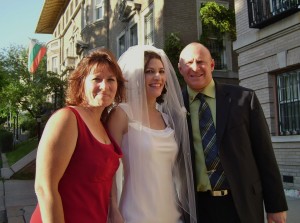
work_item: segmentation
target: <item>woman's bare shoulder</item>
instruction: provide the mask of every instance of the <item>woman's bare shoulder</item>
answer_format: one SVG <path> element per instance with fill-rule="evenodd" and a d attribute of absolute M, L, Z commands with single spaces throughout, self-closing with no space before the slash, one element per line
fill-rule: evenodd
<path fill-rule="evenodd" d="M 54 113 L 51 116 L 48 121 L 48 124 L 65 125 L 72 125 L 76 124 L 76 118 L 74 112 L 66 107 L 58 110 Z"/>

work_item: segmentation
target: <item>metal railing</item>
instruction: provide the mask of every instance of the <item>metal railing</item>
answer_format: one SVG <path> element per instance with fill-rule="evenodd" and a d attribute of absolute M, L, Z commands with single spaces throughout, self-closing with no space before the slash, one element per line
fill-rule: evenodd
<path fill-rule="evenodd" d="M 300 11 L 300 0 L 248 0 L 248 4 L 249 24 L 250 28 L 261 28 L 268 25 L 273 23 L 298 11 Z"/>

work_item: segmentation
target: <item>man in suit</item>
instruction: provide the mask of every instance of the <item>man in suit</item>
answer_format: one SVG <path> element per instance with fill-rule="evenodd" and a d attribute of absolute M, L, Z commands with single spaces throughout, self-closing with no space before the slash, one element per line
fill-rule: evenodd
<path fill-rule="evenodd" d="M 213 80 L 212 75 L 214 68 L 214 62 L 208 49 L 200 43 L 190 43 L 181 51 L 178 67 L 187 85 L 183 91 L 183 95 L 188 114 L 188 121 L 191 144 L 191 151 L 193 166 L 198 222 L 205 223 L 238 223 L 264 223 L 264 206 L 266 211 L 267 223 L 285 223 L 287 206 L 279 169 L 275 157 L 269 131 L 261 106 L 254 91 L 243 87 L 220 84 Z M 202 144 L 203 139 L 201 135 L 202 131 L 201 122 L 202 117 L 199 108 L 202 103 L 207 103 L 211 114 L 214 131 L 216 153 L 219 160 L 218 165 L 215 169 L 210 169 L 206 163 L 205 151 L 206 145 Z M 210 176 L 219 172 L 216 184 L 212 183 Z M 205 102 L 201 102 L 201 94 Z"/>

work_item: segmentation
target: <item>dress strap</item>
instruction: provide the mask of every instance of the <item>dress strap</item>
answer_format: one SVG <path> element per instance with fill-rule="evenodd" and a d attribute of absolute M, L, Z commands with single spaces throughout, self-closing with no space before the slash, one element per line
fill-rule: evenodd
<path fill-rule="evenodd" d="M 167 127 L 168 126 L 169 127 L 170 126 L 169 119 L 168 115 L 166 113 L 162 113 L 161 111 L 162 117 Z"/>
<path fill-rule="evenodd" d="M 76 116 L 77 118 L 79 115 L 80 119 L 81 117 L 79 113 L 75 108 L 68 106 L 66 107 L 64 107 L 71 110 Z"/>
<path fill-rule="evenodd" d="M 78 111 L 74 108 L 70 106 L 68 106 L 64 108 L 71 110 L 75 115 L 77 120 L 78 121 L 76 122 L 81 124 L 82 123 L 86 125 Z"/>

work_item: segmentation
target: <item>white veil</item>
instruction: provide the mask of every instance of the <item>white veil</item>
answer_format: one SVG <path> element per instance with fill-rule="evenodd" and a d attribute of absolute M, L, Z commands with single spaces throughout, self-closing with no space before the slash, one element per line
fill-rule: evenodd
<path fill-rule="evenodd" d="M 133 119 L 135 123 L 139 123 L 144 126 L 149 127 L 149 121 L 145 86 L 144 63 L 144 51 L 151 51 L 157 53 L 161 57 L 164 67 L 167 81 L 166 86 L 167 91 L 163 98 L 164 102 L 157 107 L 159 111 L 167 114 L 169 118 L 169 125 L 175 132 L 175 139 L 179 147 L 179 150 L 173 170 L 173 176 L 177 198 L 176 198 L 179 207 L 189 214 L 190 221 L 191 223 L 196 222 L 196 217 L 195 198 L 193 178 L 192 165 L 190 153 L 190 147 L 188 130 L 186 118 L 186 111 L 183 100 L 180 86 L 175 72 L 172 65 L 164 51 L 151 46 L 141 46 L 140 45 L 131 47 L 122 55 L 118 61 L 120 67 L 126 80 L 126 102 L 129 106 L 130 109 L 126 112 L 130 119 Z M 136 147 L 142 137 L 139 137 L 137 132 L 131 132 L 133 128 L 128 128 L 128 149 L 134 144 Z M 140 168 L 141 160 L 137 158 L 140 154 L 134 154 L 134 159 L 131 158 L 129 149 L 129 157 L 131 177 L 134 177 L 134 171 L 136 167 Z M 140 190 L 139 185 L 133 186 L 133 190 Z"/>

